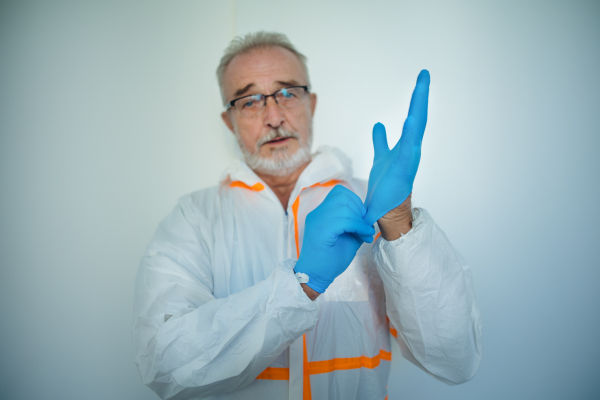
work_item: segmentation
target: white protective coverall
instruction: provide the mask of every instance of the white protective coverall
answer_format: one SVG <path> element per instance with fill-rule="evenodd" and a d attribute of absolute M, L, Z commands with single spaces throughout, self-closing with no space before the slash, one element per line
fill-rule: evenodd
<path fill-rule="evenodd" d="M 436 378 L 450 384 L 464 383 L 476 373 L 482 354 L 480 314 L 474 300 L 469 268 L 425 209 L 413 209 L 413 228 L 399 239 L 389 242 L 380 237 L 372 244 L 363 244 L 352 263 L 316 301 L 310 301 L 292 272 L 302 244 L 305 216 L 320 204 L 335 184 L 342 184 L 364 199 L 367 183 L 353 178 L 350 160 L 335 148 L 322 148 L 299 178 L 290 198 L 291 203 L 285 211 L 276 196 L 244 162 L 238 161 L 227 170 L 220 185 L 184 196 L 170 215 L 162 221 L 141 261 L 135 285 L 134 334 L 135 360 L 145 383 L 164 399 L 288 399 L 292 400 L 349 399 L 385 399 L 391 358 L 390 333 L 399 343 L 403 356 Z"/>

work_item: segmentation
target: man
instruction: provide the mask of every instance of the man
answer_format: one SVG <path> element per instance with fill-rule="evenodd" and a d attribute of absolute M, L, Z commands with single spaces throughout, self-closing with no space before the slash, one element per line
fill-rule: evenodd
<path fill-rule="evenodd" d="M 368 183 L 353 178 L 349 160 L 335 148 L 324 148 L 311 155 L 312 122 L 317 96 L 311 92 L 304 56 L 297 52 L 284 35 L 260 32 L 235 39 L 226 51 L 217 72 L 226 109 L 221 116 L 238 141 L 246 162 L 238 161 L 226 171 L 220 185 L 183 197 L 173 212 L 160 225 L 141 262 L 136 282 L 134 340 L 137 364 L 145 383 L 164 399 L 385 399 L 391 357 L 390 334 L 399 343 L 403 356 L 438 379 L 450 384 L 464 383 L 474 375 L 482 354 L 480 317 L 472 293 L 468 267 L 424 209 L 411 209 L 410 196 L 419 161 L 421 142 L 426 122 L 429 73 L 421 71 L 400 142 L 390 151 L 382 124 L 374 127 L 375 162 Z M 375 221 L 382 235 L 375 236 Z"/>

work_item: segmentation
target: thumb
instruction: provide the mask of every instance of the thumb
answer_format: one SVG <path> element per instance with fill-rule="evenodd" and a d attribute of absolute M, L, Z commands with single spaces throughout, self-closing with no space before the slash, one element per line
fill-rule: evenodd
<path fill-rule="evenodd" d="M 367 212 L 363 218 L 364 222 L 372 227 L 375 223 L 381 216 L 376 215 L 376 212 L 374 208 L 370 208 Z"/>
<path fill-rule="evenodd" d="M 373 143 L 374 147 L 375 159 L 376 159 L 388 153 L 389 149 L 387 141 L 386 132 L 385 128 L 383 124 L 378 122 L 374 125 L 373 130 Z"/>

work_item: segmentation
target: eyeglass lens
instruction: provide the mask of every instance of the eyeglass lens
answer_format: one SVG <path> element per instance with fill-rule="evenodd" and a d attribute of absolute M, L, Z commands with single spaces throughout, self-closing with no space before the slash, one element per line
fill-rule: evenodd
<path fill-rule="evenodd" d="M 244 116 L 251 116 L 260 112 L 265 106 L 265 96 L 261 94 L 257 94 L 242 98 L 235 102 L 236 109 Z M 305 92 L 303 88 L 299 87 L 295 87 L 291 88 L 285 88 L 273 93 L 277 103 L 284 108 L 292 108 L 299 105 Z"/>

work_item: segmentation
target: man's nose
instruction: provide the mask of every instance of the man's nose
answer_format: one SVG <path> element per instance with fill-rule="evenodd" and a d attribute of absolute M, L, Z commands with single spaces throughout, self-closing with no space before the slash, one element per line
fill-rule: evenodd
<path fill-rule="evenodd" d="M 265 124 L 272 128 L 277 129 L 284 123 L 285 119 L 282 107 L 276 102 L 274 97 L 270 97 L 266 99 L 266 103 L 264 112 Z"/>

